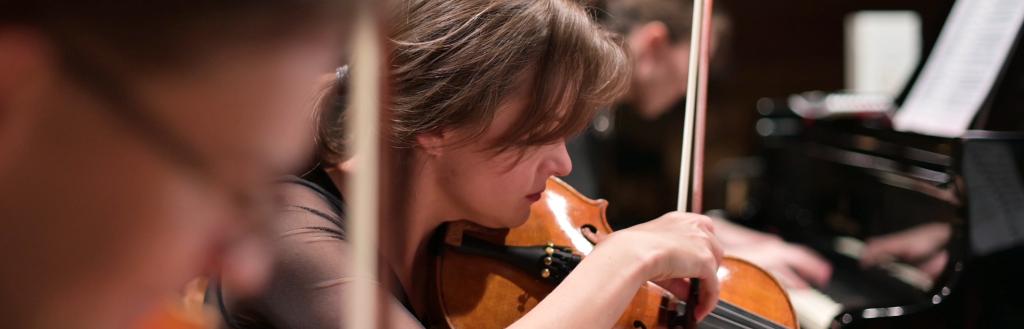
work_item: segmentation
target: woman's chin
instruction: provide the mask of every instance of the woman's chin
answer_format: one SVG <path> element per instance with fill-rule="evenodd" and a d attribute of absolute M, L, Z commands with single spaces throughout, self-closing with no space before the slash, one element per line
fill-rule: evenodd
<path fill-rule="evenodd" d="M 525 207 L 518 207 L 513 211 L 508 212 L 513 215 L 508 217 L 508 227 L 512 228 L 520 226 L 524 224 L 529 220 L 531 213 L 531 206 L 534 202 L 529 202 L 531 203 L 527 203 Z"/>
<path fill-rule="evenodd" d="M 524 215 L 515 219 L 510 221 L 507 226 L 509 228 L 513 228 L 518 227 L 524 224 L 528 221 L 529 217 L 529 211 L 527 211 Z"/>
<path fill-rule="evenodd" d="M 485 227 L 497 229 L 514 228 L 523 225 L 528 221 L 530 213 L 530 208 L 526 208 L 522 210 L 518 209 L 490 217 L 490 220 L 479 221 L 473 220 L 474 223 Z"/>

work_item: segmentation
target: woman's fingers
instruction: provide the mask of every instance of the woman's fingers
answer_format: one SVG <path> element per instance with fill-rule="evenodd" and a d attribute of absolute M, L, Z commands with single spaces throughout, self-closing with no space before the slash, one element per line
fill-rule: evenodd
<path fill-rule="evenodd" d="M 669 279 L 665 280 L 661 280 L 654 283 L 667 290 L 671 293 L 678 298 L 684 298 L 688 293 L 690 286 L 688 279 Z"/>
<path fill-rule="evenodd" d="M 712 273 L 710 276 L 702 277 L 700 285 L 701 290 L 700 295 L 700 299 L 696 308 L 697 318 L 701 320 L 708 316 L 713 310 L 717 304 L 720 296 L 720 284 L 716 274 Z"/>
<path fill-rule="evenodd" d="M 663 280 L 658 283 L 679 297 L 686 298 L 689 286 L 683 278 L 697 278 L 702 279 L 699 292 L 700 299 L 696 306 L 695 314 L 700 320 L 712 312 L 719 299 L 720 289 L 717 273 L 718 267 L 724 256 L 724 249 L 715 236 L 713 222 L 708 216 L 678 212 L 670 212 L 655 220 L 620 231 L 617 243 L 621 243 L 628 248 L 640 248 L 640 254 L 656 255 L 647 261 L 649 265 L 648 280 Z"/>
<path fill-rule="evenodd" d="M 715 227 L 713 222 L 711 218 L 707 216 L 696 214 L 689 214 L 689 216 L 693 216 L 697 222 L 701 227 L 701 228 L 710 233 L 715 234 Z"/>
<path fill-rule="evenodd" d="M 713 255 L 715 259 L 716 268 L 717 270 L 717 265 L 721 263 L 724 257 L 725 253 L 724 249 L 720 242 L 713 234 L 708 237 L 709 248 Z"/>
<path fill-rule="evenodd" d="M 702 319 L 709 315 L 717 304 L 720 294 L 720 284 L 716 276 L 712 276 L 701 280 L 700 300 L 695 310 L 698 320 Z M 689 297 L 690 279 L 670 279 L 656 282 L 657 285 L 667 290 L 681 300 L 685 300 Z"/>

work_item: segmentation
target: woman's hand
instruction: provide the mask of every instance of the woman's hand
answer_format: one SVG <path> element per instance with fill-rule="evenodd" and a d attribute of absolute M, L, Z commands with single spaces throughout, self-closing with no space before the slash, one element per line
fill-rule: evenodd
<path fill-rule="evenodd" d="M 722 257 L 722 250 L 714 235 L 714 229 L 708 216 L 673 212 L 648 222 L 602 237 L 590 236 L 597 245 L 569 275 L 533 309 L 513 324 L 510 328 L 550 328 L 554 322 L 561 328 L 610 328 L 619 318 L 638 291 L 642 284 L 648 281 L 660 281 L 669 284 L 666 288 L 678 294 L 686 294 L 682 290 L 684 279 L 697 278 L 704 280 L 701 285 L 701 299 L 695 313 L 700 320 L 711 312 L 719 299 L 719 286 L 716 272 Z M 570 312 L 573 317 L 565 317 Z"/>
<path fill-rule="evenodd" d="M 649 281 L 658 281 L 672 283 L 666 287 L 679 297 L 685 297 L 685 289 L 673 289 L 687 286 L 678 284 L 683 281 L 673 279 L 697 278 L 702 280 L 700 305 L 696 308 L 698 320 L 708 315 L 717 303 L 719 296 L 719 285 L 716 273 L 723 256 L 723 251 L 714 233 L 714 227 L 710 218 L 701 215 L 678 212 L 670 212 L 656 219 L 613 233 L 606 239 L 598 244 L 595 253 L 602 249 L 615 249 L 625 262 L 639 262 L 641 279 Z"/>

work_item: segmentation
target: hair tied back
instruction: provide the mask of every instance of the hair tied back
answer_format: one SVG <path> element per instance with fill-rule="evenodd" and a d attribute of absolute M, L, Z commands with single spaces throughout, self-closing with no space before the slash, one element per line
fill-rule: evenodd
<path fill-rule="evenodd" d="M 349 71 L 349 67 L 348 65 L 344 65 L 337 68 L 335 74 L 336 72 L 336 79 L 340 82 L 344 82 L 348 77 Z"/>

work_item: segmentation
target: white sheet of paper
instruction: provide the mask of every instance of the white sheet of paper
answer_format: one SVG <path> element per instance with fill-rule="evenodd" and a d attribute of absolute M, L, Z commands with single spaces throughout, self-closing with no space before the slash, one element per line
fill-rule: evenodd
<path fill-rule="evenodd" d="M 897 130 L 944 137 L 959 137 L 964 133 L 990 93 L 1024 20 L 1024 0 L 958 0 L 954 5 L 933 50 L 901 109 L 897 111 L 893 120 Z"/>
<path fill-rule="evenodd" d="M 914 11 L 904 10 L 869 10 L 850 13 L 845 20 L 845 33 L 846 45 L 845 62 L 846 90 L 851 93 L 858 94 L 885 95 L 894 98 L 902 91 L 920 61 L 922 44 L 920 15 Z"/>

